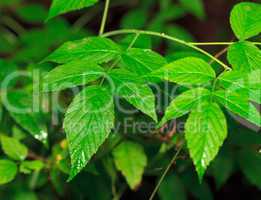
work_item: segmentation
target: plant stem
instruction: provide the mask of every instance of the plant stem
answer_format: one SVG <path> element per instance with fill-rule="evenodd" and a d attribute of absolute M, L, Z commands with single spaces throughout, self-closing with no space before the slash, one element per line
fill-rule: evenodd
<path fill-rule="evenodd" d="M 108 14 L 109 7 L 110 3 L 110 0 L 106 0 L 104 10 L 101 24 L 99 32 L 99 35 L 102 35 L 104 32 L 105 27 Z"/>
<path fill-rule="evenodd" d="M 230 67 L 206 51 L 190 43 L 179 39 L 171 36 L 164 33 L 155 32 L 151 31 L 138 30 L 134 29 L 122 29 L 120 30 L 112 31 L 101 35 L 101 36 L 106 37 L 107 37 L 124 34 L 137 33 L 145 35 L 149 35 L 159 37 L 182 44 L 198 51 L 204 54 L 219 64 L 226 70 L 230 70 Z"/>
<path fill-rule="evenodd" d="M 194 42 L 189 42 L 189 44 L 197 46 L 222 46 L 231 45 L 235 43 L 236 42 L 202 42 L 198 43 Z M 261 45 L 261 42 L 251 42 L 255 45 Z"/>
<path fill-rule="evenodd" d="M 163 180 L 167 174 L 170 169 L 172 165 L 176 160 L 183 147 L 183 144 L 181 144 L 177 151 L 174 155 L 167 167 L 161 176 L 158 182 L 151 195 L 149 199 L 149 200 L 153 200 L 153 199 L 155 196 Z"/>

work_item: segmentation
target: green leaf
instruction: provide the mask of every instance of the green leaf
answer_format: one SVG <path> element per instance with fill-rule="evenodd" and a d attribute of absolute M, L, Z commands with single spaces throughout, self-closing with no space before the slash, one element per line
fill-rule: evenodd
<path fill-rule="evenodd" d="M 211 93 L 209 90 L 202 88 L 197 88 L 193 89 L 186 91 L 180 95 L 175 98 L 170 104 L 165 112 L 165 114 L 163 118 L 158 126 L 160 127 L 162 126 L 168 121 L 172 119 L 175 119 L 184 115 L 188 113 L 191 109 L 204 101 L 208 98 L 210 97 Z"/>
<path fill-rule="evenodd" d="M 173 200 L 173 198 L 176 200 L 186 200 L 187 198 L 186 192 L 183 184 L 177 175 L 173 174 L 169 176 L 165 177 L 159 188 L 158 195 L 159 193 L 160 200 Z"/>
<path fill-rule="evenodd" d="M 4 103 L 6 108 L 10 113 L 11 116 L 16 122 L 18 124 L 27 131 L 36 139 L 46 144 L 48 135 L 45 129 L 47 128 L 42 124 L 44 120 L 41 112 L 36 112 L 33 107 L 33 96 L 31 95 L 27 92 L 19 90 L 16 91 L 8 92 Z"/>
<path fill-rule="evenodd" d="M 83 8 L 92 6 L 93 5 L 99 1 L 97 0 L 53 0 L 52 3 L 47 20 L 48 20 L 58 15 L 66 13 L 71 11 L 78 10 Z"/>
<path fill-rule="evenodd" d="M 259 104 L 261 104 L 261 90 L 259 89 L 260 90 L 255 90 L 250 92 L 249 95 L 250 100 Z"/>
<path fill-rule="evenodd" d="M 15 160 L 20 160 L 20 161 L 25 159 L 28 153 L 28 151 L 27 147 L 23 144 L 18 141 L 20 140 L 3 135 L 2 134 L 0 138 L 1 140 L 2 148 L 5 154 L 11 158 Z"/>
<path fill-rule="evenodd" d="M 0 160 L 0 185 L 5 184 L 13 180 L 15 177 L 17 173 L 17 168 L 16 164 L 12 161 L 8 160 Z"/>
<path fill-rule="evenodd" d="M 198 18 L 203 19 L 205 18 L 204 5 L 202 0 L 192 0 L 194 1 L 188 0 L 179 0 L 182 6 L 189 12 L 193 14 L 198 17 Z"/>
<path fill-rule="evenodd" d="M 141 9 L 134 9 L 134 10 L 127 12 L 128 13 L 124 16 L 123 17 L 121 21 L 121 28 L 132 29 L 142 29 L 145 25 L 147 18 L 148 18 L 147 13 L 145 10 Z"/>
<path fill-rule="evenodd" d="M 245 149 L 240 151 L 238 156 L 237 159 L 239 163 L 240 168 L 243 172 L 248 181 L 252 184 L 256 186 L 261 190 L 261 178 L 260 180 L 261 174 L 260 168 L 261 164 L 261 154 L 257 152 L 253 151 L 249 149 Z"/>
<path fill-rule="evenodd" d="M 111 40 L 106 38 L 98 37 L 90 37 L 86 39 L 85 39 L 67 42 L 65 43 L 45 59 L 44 61 L 50 61 L 63 64 L 74 60 L 84 60 L 88 62 L 89 63 L 100 63 L 107 62 L 113 59 L 117 58 L 117 56 L 119 56 L 121 52 L 121 48 L 115 43 Z"/>
<path fill-rule="evenodd" d="M 256 3 L 246 2 L 242 2 L 244 3 L 240 3 L 235 6 L 234 7 L 231 13 L 230 20 L 231 25 L 234 32 L 238 39 L 243 40 L 244 40 L 259 34 L 261 31 L 261 5 Z"/>
<path fill-rule="evenodd" d="M 44 77 L 43 82 L 43 91 L 57 91 L 65 89 L 69 87 L 76 87 L 74 86 L 84 85 L 88 83 L 96 80 L 101 77 L 104 73 L 104 72 L 103 68 L 102 68 L 96 64 L 90 63 L 89 62 L 80 60 L 81 61 L 73 61 L 63 65 L 57 67 L 51 71 Z"/>
<path fill-rule="evenodd" d="M 69 180 L 73 178 L 83 169 L 91 158 L 97 151 L 106 139 L 114 125 L 114 111 L 113 100 L 112 96 L 108 90 L 99 86 L 90 86 L 85 89 L 78 94 L 74 99 L 67 111 L 65 116 L 64 123 L 64 128 L 66 133 L 70 151 L 71 161 L 72 166 L 71 167 L 70 177 Z"/>
<path fill-rule="evenodd" d="M 138 109 L 149 116 L 156 121 L 157 121 L 157 116 L 155 110 L 155 98 L 153 93 L 149 86 L 144 83 L 137 75 L 133 74 L 132 73 L 125 70 L 118 69 L 110 72 L 109 75 L 115 87 L 115 93 L 121 97 L 125 99 L 131 104 Z"/>
<path fill-rule="evenodd" d="M 230 111 L 238 115 L 255 124 L 258 126 L 261 126 L 261 116 L 254 105 L 249 101 L 249 99 L 248 95 L 242 94 L 239 90 L 239 92 L 228 91 L 222 90 L 218 90 L 220 91 L 216 91 L 214 94 L 218 102 L 224 106 Z"/>
<path fill-rule="evenodd" d="M 254 70 L 261 69 L 260 62 L 261 64 L 261 51 L 255 45 L 250 42 L 245 41 L 243 42 L 238 42 L 231 45 L 228 50 L 228 55 L 227 57 L 229 62 L 235 70 L 239 71 L 249 71 Z"/>
<path fill-rule="evenodd" d="M 145 75 L 160 68 L 166 64 L 166 62 L 164 58 L 160 55 L 148 49 L 143 49 L 133 48 L 126 51 L 122 56 L 122 60 L 125 68 L 129 71 L 130 71 L 139 75 Z"/>
<path fill-rule="evenodd" d="M 150 36 L 146 35 L 140 35 L 135 41 L 135 42 L 132 47 L 134 48 L 151 49 L 152 47 L 152 38 Z M 137 35 L 128 35 L 122 39 L 119 43 L 121 44 L 121 46 L 125 47 L 127 49 L 132 42 L 136 36 Z"/>
<path fill-rule="evenodd" d="M 226 182 L 232 174 L 234 169 L 234 161 L 232 158 L 233 155 L 229 155 L 226 150 L 225 152 L 220 152 L 220 153 L 210 166 L 210 172 L 213 177 L 214 177 L 217 188 L 220 189 Z"/>
<path fill-rule="evenodd" d="M 140 144 L 129 141 L 124 141 L 113 150 L 113 154 L 115 163 L 118 170 L 120 170 L 130 187 L 133 190 L 141 183 L 144 170 L 147 164 L 147 158 L 143 148 Z"/>
<path fill-rule="evenodd" d="M 20 166 L 19 170 L 21 170 L 19 171 L 26 174 L 30 174 L 33 171 L 40 171 L 42 168 L 43 170 L 44 164 L 41 160 L 35 160 L 33 161 L 23 161 Z"/>
<path fill-rule="evenodd" d="M 201 59 L 194 57 L 185 57 L 187 58 L 180 59 L 164 66 L 160 69 L 152 73 L 151 74 L 152 77 L 156 77 L 161 78 L 168 81 L 177 83 L 182 85 L 195 84 L 203 84 L 208 82 L 214 79 L 216 75 L 215 76 L 215 72 L 208 63 Z"/>
<path fill-rule="evenodd" d="M 15 71 L 17 67 L 14 63 L 6 61 L 7 60 L 0 59 L 0 83 L 2 83 L 2 81 L 12 73 L 15 72 Z"/>
<path fill-rule="evenodd" d="M 227 90 L 231 92 L 235 92 L 239 90 L 242 95 L 244 92 L 244 96 L 248 96 L 250 100 L 258 103 L 261 104 L 261 89 L 260 91 L 261 85 L 261 70 L 256 70 L 249 73 L 242 73 L 242 71 L 241 71 L 233 70 L 235 71 L 226 72 L 219 77 L 218 80 L 219 80 L 219 84 Z"/>
<path fill-rule="evenodd" d="M 261 69 L 257 70 L 256 70 L 249 73 L 243 73 L 240 71 L 234 71 L 226 72 L 219 77 L 218 79 L 220 84 L 225 88 L 231 91 L 234 91 L 239 89 L 243 89 L 248 91 L 251 92 L 261 89 Z"/>
<path fill-rule="evenodd" d="M 31 4 L 27 5 L 20 7 L 16 10 L 16 14 L 23 20 L 34 23 L 43 22 L 47 15 L 48 14 L 45 8 L 40 4 Z"/>
<path fill-rule="evenodd" d="M 227 136 L 227 125 L 225 116 L 219 106 L 215 103 L 207 103 L 204 105 L 202 105 L 192 111 L 185 125 L 185 136 L 190 155 L 196 168 L 198 175 L 201 181 L 205 172 L 205 171 L 212 160 L 214 159 Z"/>

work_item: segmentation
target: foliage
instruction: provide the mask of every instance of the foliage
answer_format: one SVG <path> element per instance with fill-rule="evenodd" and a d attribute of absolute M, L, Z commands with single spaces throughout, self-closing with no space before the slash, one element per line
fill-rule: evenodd
<path fill-rule="evenodd" d="M 193 1 L 181 0 L 175 3 L 169 0 L 163 0 L 158 3 L 148 0 L 140 2 L 138 7 L 124 15 L 119 26 L 125 28 L 103 33 L 109 13 L 110 0 L 106 0 L 99 35 L 95 36 L 90 29 L 84 29 L 86 13 L 72 25 L 59 15 L 88 7 L 87 15 L 92 16 L 92 10 L 98 10 L 102 3 L 97 0 L 53 0 L 49 12 L 40 4 L 25 4 L 17 0 L 0 2 L 0 8 L 2 21 L 0 40 L 0 72 L 1 93 L 0 110 L 1 115 L 0 136 L 1 145 L 0 176 L 0 197 L 15 199 L 19 198 L 38 199 L 58 199 L 66 195 L 66 188 L 70 188 L 72 198 L 81 199 L 120 199 L 128 187 L 134 191 L 140 188 L 145 176 L 160 178 L 151 197 L 157 192 L 160 199 L 164 200 L 173 199 L 173 195 L 178 195 L 177 199 L 187 199 L 189 194 L 199 199 L 213 199 L 211 190 L 204 176 L 213 177 L 217 188 L 221 188 L 232 175 L 240 169 L 250 184 L 261 190 L 260 173 L 260 150 L 261 138 L 259 133 L 261 125 L 260 105 L 261 99 L 261 53 L 260 48 L 261 18 L 261 4 L 246 2 L 236 4 L 230 13 L 230 23 L 237 40 L 233 42 L 219 42 L 197 43 L 187 30 L 174 23 L 168 23 L 184 17 L 188 12 L 201 20 L 207 19 L 202 0 Z M 221 59 L 218 53 L 215 57 L 199 45 L 226 45 L 227 59 Z M 151 20 L 150 9 L 159 3 L 159 11 Z M 145 131 L 140 128 L 135 130 L 135 123 L 145 124 Z M 191 159 L 181 160 L 177 154 L 188 155 Z M 27 30 L 23 28 L 23 24 L 30 24 L 33 28 Z M 178 128 L 179 122 L 184 122 L 184 131 Z M 176 164 L 177 171 L 170 170 L 172 164 Z M 196 179 L 191 162 L 200 180 Z M 115 1 L 115 4 L 127 4 L 123 1 Z M 15 12 L 9 17 L 8 8 Z M 165 84 L 173 91 L 161 86 Z M 12 194 L 19 187 L 19 192 Z M 56 198 L 51 191 L 55 191 Z"/>

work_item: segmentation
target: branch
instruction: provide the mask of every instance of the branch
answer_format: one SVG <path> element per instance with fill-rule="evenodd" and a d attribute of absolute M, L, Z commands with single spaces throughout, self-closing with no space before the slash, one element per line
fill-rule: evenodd
<path fill-rule="evenodd" d="M 179 39 L 171 36 L 164 33 L 155 32 L 151 31 L 138 30 L 134 29 L 122 29 L 120 30 L 119 30 L 108 32 L 104 34 L 101 34 L 101 36 L 106 37 L 114 36 L 117 35 L 134 33 L 138 34 L 149 35 L 158 37 L 162 38 L 182 44 L 198 51 L 204 54 L 215 61 L 219 64 L 226 70 L 230 70 L 232 69 L 220 60 L 216 58 L 212 55 L 206 51 L 194 45 L 196 43 L 192 44 L 190 43 Z"/>
<path fill-rule="evenodd" d="M 105 27 L 108 14 L 109 7 L 110 1 L 111 0 L 106 0 L 104 9 L 103 16 L 99 32 L 99 35 L 102 35 L 104 32 Z"/>
<path fill-rule="evenodd" d="M 167 167 L 160 178 L 159 181 L 153 191 L 149 199 L 149 200 L 153 200 L 163 180 L 167 174 L 170 169 L 172 165 L 176 160 L 183 147 L 183 142 L 179 147 L 177 151 L 174 155 Z"/>

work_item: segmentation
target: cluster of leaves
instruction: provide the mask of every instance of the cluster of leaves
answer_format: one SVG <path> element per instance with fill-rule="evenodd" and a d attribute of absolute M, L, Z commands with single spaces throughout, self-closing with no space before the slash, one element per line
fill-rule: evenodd
<path fill-rule="evenodd" d="M 39 175 L 40 170 L 49 171 L 52 183 L 59 195 L 63 193 L 64 180 L 57 180 L 61 172 L 69 175 L 69 180 L 76 179 L 79 172 L 86 171 L 93 175 L 106 173 L 110 178 L 113 188 L 120 181 L 116 171 L 120 171 L 131 189 L 135 190 L 141 182 L 144 173 L 148 173 L 161 164 L 165 164 L 174 149 L 186 143 L 187 148 L 201 182 L 207 168 L 217 155 L 229 132 L 239 126 L 226 114 L 230 112 L 260 129 L 261 123 L 261 115 L 257 108 L 261 101 L 261 50 L 250 40 L 261 33 L 261 4 L 247 2 L 236 4 L 231 13 L 230 20 L 233 31 L 239 41 L 229 43 L 227 59 L 232 68 L 216 59 L 226 70 L 220 69 L 218 65 L 211 66 L 212 56 L 193 51 L 178 45 L 168 44 L 168 56 L 164 57 L 150 48 L 159 45 L 160 40 L 151 40 L 152 35 L 163 36 L 159 33 L 146 31 L 132 30 L 128 36 L 117 42 L 110 39 L 105 35 L 88 37 L 86 31 L 73 30 L 65 20 L 52 18 L 67 12 L 95 5 L 98 0 L 54 0 L 48 15 L 44 8 L 38 5 L 25 6 L 16 13 L 18 17 L 30 24 L 38 23 L 47 17 L 48 23 L 43 27 L 34 29 L 29 32 L 19 31 L 18 41 L 12 43 L 8 37 L 15 37 L 7 28 L 5 37 L 0 36 L 7 46 L 0 52 L 7 56 L 16 49 L 20 50 L 8 60 L 0 60 L 1 71 L 1 80 L 16 70 L 19 64 L 29 66 L 27 70 L 33 73 L 33 69 L 38 69 L 44 76 L 38 85 L 28 78 L 15 80 L 6 91 L 1 90 L 2 99 L 8 99 L 8 103 L 2 102 L 4 107 L 3 114 L 8 116 L 1 120 L 16 122 L 13 130 L 6 132 L 9 127 L 0 127 L 3 131 L 13 135 L 1 134 L 1 147 L 8 159 L 0 159 L 0 184 L 8 183 L 15 178 L 18 168 L 21 173 Z M 191 47 L 193 38 L 187 31 L 177 25 L 169 24 L 169 20 L 176 20 L 188 12 L 203 20 L 205 16 L 202 1 L 181 0 L 175 5 L 168 0 L 162 1 L 159 14 L 150 20 L 149 9 L 155 3 L 149 0 L 143 2 L 140 7 L 124 16 L 121 24 L 122 28 L 145 28 L 155 31 L 163 31 L 172 35 L 179 35 L 174 40 Z M 233 172 L 237 162 L 249 181 L 260 188 L 261 183 L 258 177 L 261 158 L 257 152 L 249 150 L 249 146 L 260 145 L 260 135 L 244 136 L 229 139 L 224 148 L 228 149 L 235 145 L 247 147 L 235 153 L 235 161 L 228 154 L 230 150 L 222 151 L 210 167 L 209 174 L 213 176 L 218 186 L 222 186 Z M 170 122 L 188 114 L 185 125 L 184 134 L 177 134 L 166 143 L 157 143 L 148 152 L 147 143 L 140 137 L 126 136 L 117 129 L 113 130 L 116 126 L 127 114 L 121 112 L 117 106 L 119 101 L 126 107 L 130 106 L 140 111 L 136 120 L 145 119 L 155 125 L 153 133 L 148 133 L 150 137 L 162 137 L 158 130 Z M 48 92 L 56 92 L 75 87 L 83 89 L 73 99 L 66 111 L 63 126 L 66 136 L 66 140 L 54 145 L 50 141 L 50 134 L 60 130 L 55 130 L 46 123 L 51 118 L 45 107 L 35 111 L 31 100 L 37 98 L 44 104 L 51 104 Z M 212 199 L 208 185 L 204 182 L 199 186 L 191 172 L 184 172 L 184 168 L 190 167 L 189 159 L 177 165 L 177 171 L 181 171 L 181 179 L 176 172 L 165 178 L 159 190 L 160 199 L 172 199 L 172 194 L 179 193 L 180 199 L 186 199 L 186 189 L 199 199 Z M 159 112 L 158 105 L 163 103 L 156 100 L 156 95 L 151 86 L 153 84 L 160 86 L 163 81 L 182 86 L 180 94 L 176 96 L 166 108 L 163 118 L 158 122 Z M 37 156 L 26 147 L 26 138 L 24 131 L 28 132 L 36 139 L 43 143 L 44 148 L 52 147 L 51 155 L 47 159 Z M 86 194 L 90 198 L 110 199 L 110 195 L 101 192 L 92 197 Z M 10 108 L 9 103 L 19 109 L 31 109 L 29 113 L 19 113 Z M 89 183 L 89 187 L 95 187 L 99 178 L 87 177 L 95 181 Z M 49 51 L 59 44 L 63 44 L 48 56 Z M 34 96 L 34 87 L 39 87 L 41 91 Z M 122 193 L 118 192 L 113 189 L 115 199 Z M 96 169 L 95 163 L 102 166 L 103 170 Z M 34 16 L 30 10 L 40 10 Z M 241 144 L 248 137 L 250 142 Z M 46 56 L 40 64 L 34 64 Z M 64 33 L 57 37 L 57 32 Z M 14 5 L 20 5 L 18 1 Z M 173 54 L 173 50 L 179 51 Z M 3 4 L 9 6 L 8 2 Z"/>

